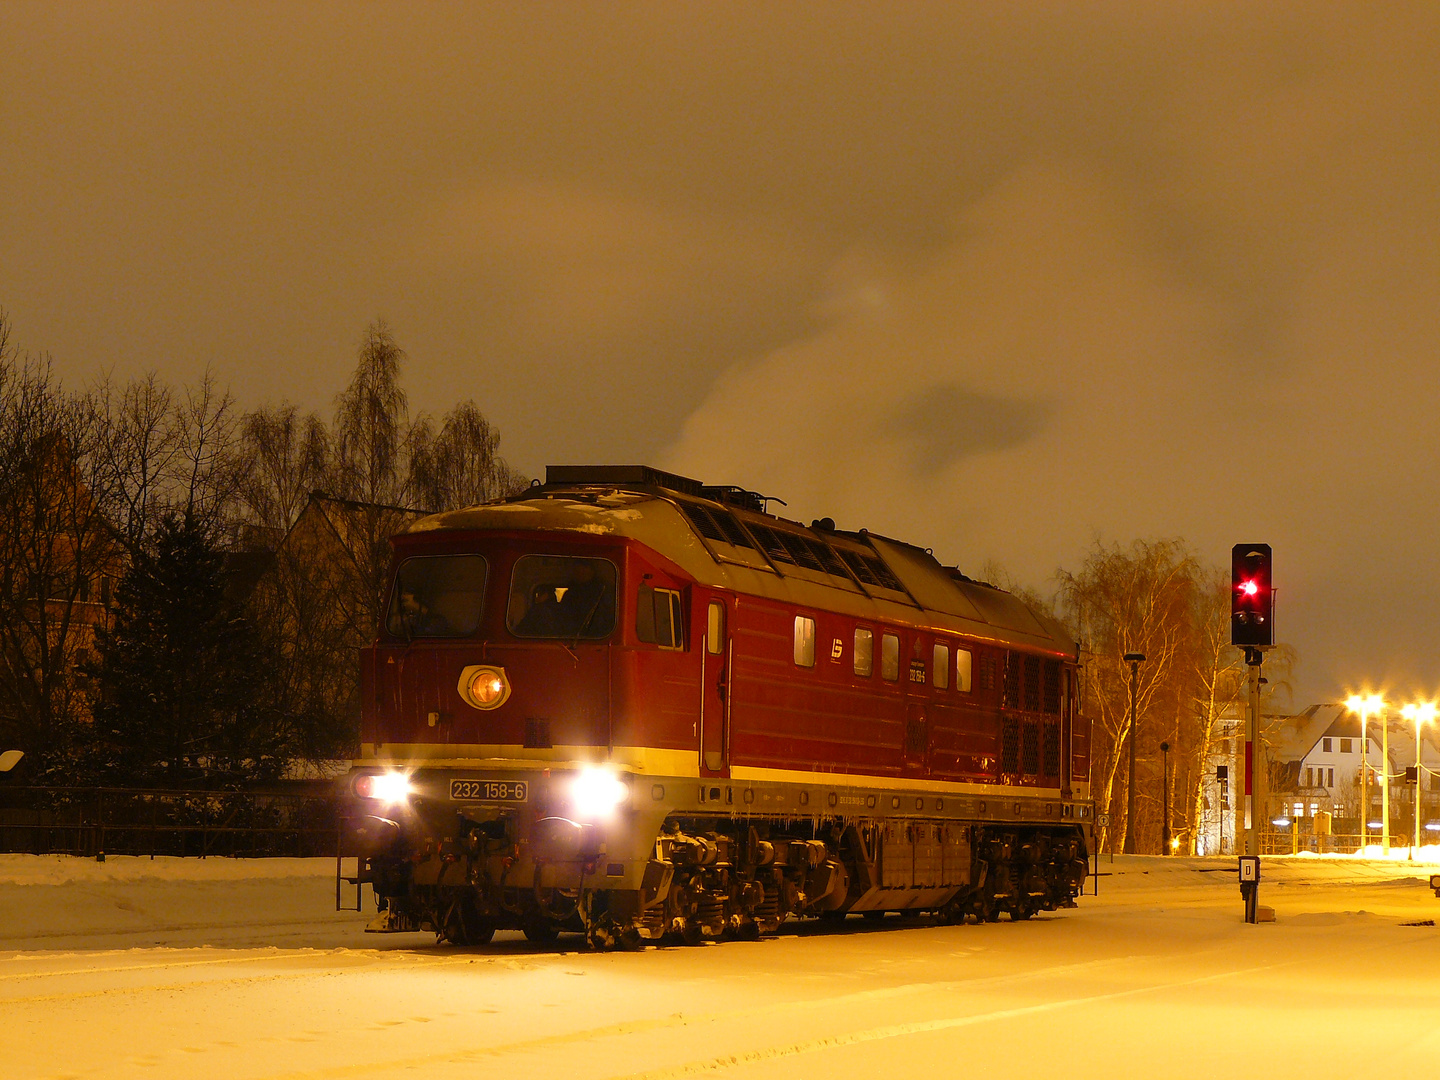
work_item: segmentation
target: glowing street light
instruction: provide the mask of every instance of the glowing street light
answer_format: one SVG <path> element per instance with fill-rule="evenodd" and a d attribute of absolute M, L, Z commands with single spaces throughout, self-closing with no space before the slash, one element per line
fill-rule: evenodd
<path fill-rule="evenodd" d="M 1362 763 L 1361 767 L 1362 805 L 1362 849 L 1368 845 L 1370 823 L 1368 747 L 1367 723 L 1369 716 L 1383 712 L 1386 704 L 1382 696 L 1374 694 L 1367 695 L 1351 695 L 1345 702 L 1347 709 L 1360 717 Z M 1385 837 L 1385 846 L 1388 850 L 1388 828 Z M 1382 826 L 1389 820 L 1387 814 Z"/>
<path fill-rule="evenodd" d="M 1424 724 L 1434 722 L 1437 715 L 1437 704 L 1433 702 L 1406 704 L 1402 709 L 1402 715 L 1413 723 L 1415 728 L 1416 744 L 1415 760 L 1416 778 L 1414 797 L 1414 828 L 1410 853 L 1410 857 L 1413 861 L 1415 849 L 1419 845 L 1421 795 L 1423 786 L 1421 756 L 1421 731 Z"/>

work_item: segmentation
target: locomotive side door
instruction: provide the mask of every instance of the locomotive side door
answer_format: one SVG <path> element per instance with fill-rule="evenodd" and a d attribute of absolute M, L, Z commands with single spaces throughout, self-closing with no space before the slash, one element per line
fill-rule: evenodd
<path fill-rule="evenodd" d="M 697 597 L 705 602 L 695 605 L 698 626 L 694 639 L 698 644 L 701 669 L 699 696 L 699 763 L 701 776 L 728 776 L 729 761 L 730 677 L 733 650 L 730 631 L 733 606 L 723 595 L 706 595 L 697 591 Z"/>
<path fill-rule="evenodd" d="M 906 680 L 905 694 L 906 704 L 903 757 L 905 775 L 924 776 L 928 764 L 929 730 L 927 711 L 928 687 L 930 676 L 928 660 L 924 652 L 924 639 L 918 634 L 912 638 L 908 669 L 901 674 Z"/>

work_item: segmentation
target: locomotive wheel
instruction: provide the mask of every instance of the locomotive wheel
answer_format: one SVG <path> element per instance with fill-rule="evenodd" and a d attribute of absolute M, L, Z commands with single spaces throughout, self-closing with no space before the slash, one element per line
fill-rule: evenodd
<path fill-rule="evenodd" d="M 558 935 L 558 929 L 552 924 L 542 918 L 535 917 L 527 920 L 522 928 L 522 932 L 527 940 L 536 944 L 550 944 L 556 942 Z"/>
<path fill-rule="evenodd" d="M 445 917 L 441 936 L 452 945 L 464 947 L 486 945 L 492 940 L 496 929 L 494 923 L 480 915 L 472 898 L 462 897 L 452 902 Z"/>
<path fill-rule="evenodd" d="M 681 931 L 681 939 L 686 946 L 699 946 L 705 941 L 701 925 L 697 921 L 687 920 Z"/>

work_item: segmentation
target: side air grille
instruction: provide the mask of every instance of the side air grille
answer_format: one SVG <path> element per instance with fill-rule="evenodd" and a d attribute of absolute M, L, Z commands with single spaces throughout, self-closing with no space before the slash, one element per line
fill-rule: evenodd
<path fill-rule="evenodd" d="M 775 531 L 766 526 L 753 524 L 748 527 L 764 553 L 774 562 L 781 562 L 794 565 L 795 561 Z"/>
<path fill-rule="evenodd" d="M 682 503 L 683 509 L 687 516 L 700 534 L 705 538 L 718 541 L 728 541 L 725 535 L 707 508 L 694 504 Z"/>
<path fill-rule="evenodd" d="M 1044 689 L 1043 712 L 1053 715 L 1060 713 L 1061 689 L 1061 662 L 1054 660 L 1046 660 L 1044 664 Z"/>
<path fill-rule="evenodd" d="M 728 511 L 682 502 L 682 509 L 700 534 L 708 539 L 729 543 L 738 547 L 754 548 L 749 538 Z"/>

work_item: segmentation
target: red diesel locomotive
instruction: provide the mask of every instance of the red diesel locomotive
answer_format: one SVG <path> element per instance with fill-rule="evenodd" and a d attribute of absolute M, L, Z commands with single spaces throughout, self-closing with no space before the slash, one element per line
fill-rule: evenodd
<path fill-rule="evenodd" d="M 1085 883 L 1092 832 L 1088 728 L 1077 707 L 1076 647 L 1063 628 L 1006 592 L 972 580 L 913 546 L 817 520 L 809 527 L 767 514 L 763 497 L 639 467 L 550 467 L 546 482 L 505 501 L 427 517 L 394 538 L 393 584 L 378 642 L 362 654 L 362 750 L 347 780 L 354 800 L 347 849 L 378 898 L 377 931 L 432 931 L 454 944 L 486 943 L 498 928 L 519 928 L 535 941 L 576 930 L 598 948 L 674 936 L 687 941 L 773 931 L 785 917 L 930 911 L 947 920 L 1025 918 L 1037 911 L 1072 905 Z"/>

